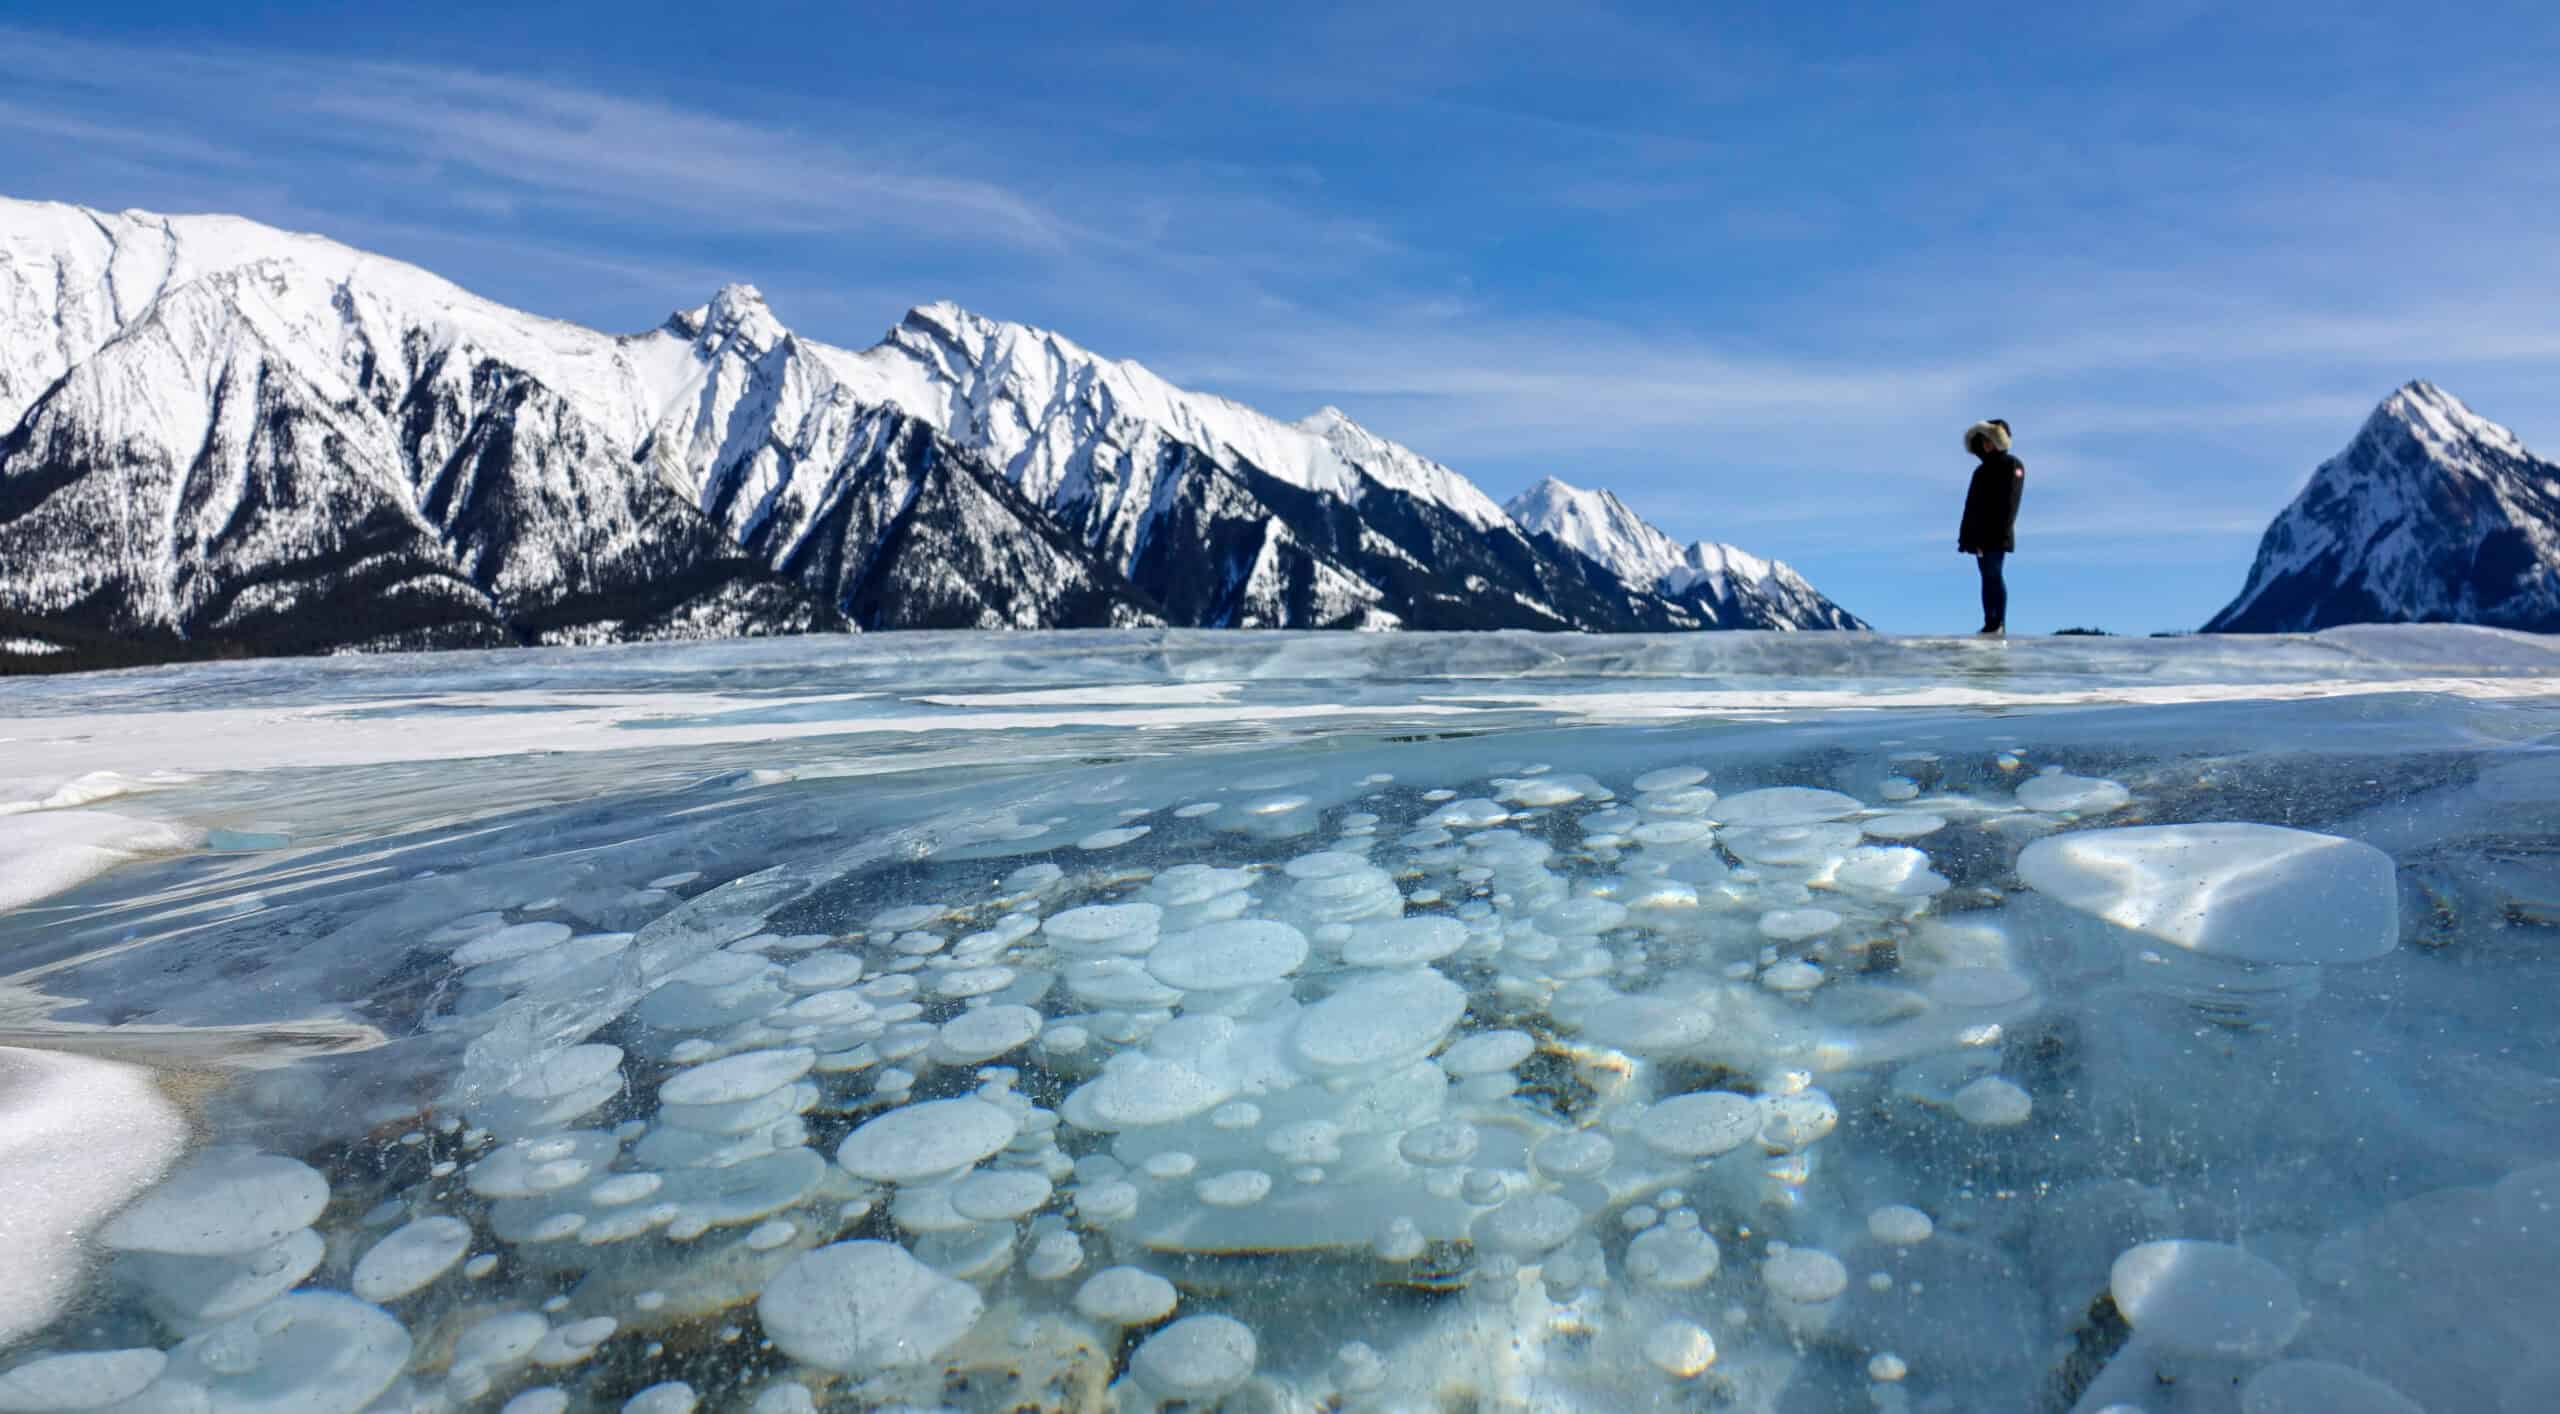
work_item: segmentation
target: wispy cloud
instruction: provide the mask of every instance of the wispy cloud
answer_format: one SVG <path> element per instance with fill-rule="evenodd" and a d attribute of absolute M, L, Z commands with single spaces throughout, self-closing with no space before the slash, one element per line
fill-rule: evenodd
<path fill-rule="evenodd" d="M 390 157 L 439 165 L 458 177 L 517 188 L 526 199 L 610 214 L 641 209 L 734 228 L 843 231 L 883 225 L 984 242 L 1053 247 L 1067 237 L 1063 218 L 1003 183 L 908 167 L 883 151 L 854 149 L 831 136 L 520 76 L 292 53 L 214 50 L 187 53 L 0 29 L 0 73 L 40 90 L 90 93 L 139 111 L 204 114 L 205 126 L 240 134 L 237 147 L 161 137 L 155 156 L 244 162 L 243 145 L 272 162 L 278 141 L 297 143 L 299 163 L 322 166 L 334 155 L 361 161 Z M 112 141 L 123 133 L 57 116 L 52 122 Z M 485 209 L 493 194 L 484 186 L 470 199 Z"/>

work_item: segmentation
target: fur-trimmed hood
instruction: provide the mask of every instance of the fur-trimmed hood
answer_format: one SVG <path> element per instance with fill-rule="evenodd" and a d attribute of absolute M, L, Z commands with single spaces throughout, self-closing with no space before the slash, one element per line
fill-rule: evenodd
<path fill-rule="evenodd" d="M 1978 456 L 1985 455 L 1985 444 L 1992 453 L 2004 453 L 2010 450 L 2012 440 L 2009 425 L 2001 418 L 1978 422 L 1967 429 L 1964 439 L 1965 450 Z"/>

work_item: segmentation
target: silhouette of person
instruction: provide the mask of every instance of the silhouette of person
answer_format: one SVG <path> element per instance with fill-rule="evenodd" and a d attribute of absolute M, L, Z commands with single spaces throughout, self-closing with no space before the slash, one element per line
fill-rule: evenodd
<path fill-rule="evenodd" d="M 2003 571 L 2004 558 L 2015 550 L 2014 528 L 2023 493 L 2025 465 L 2010 452 L 2012 433 L 2005 420 L 1995 418 L 1974 424 L 1965 434 L 1964 446 L 1979 459 L 1967 492 L 1959 533 L 1958 551 L 1977 556 L 1984 618 L 1979 635 L 2005 636 L 2007 593 Z"/>

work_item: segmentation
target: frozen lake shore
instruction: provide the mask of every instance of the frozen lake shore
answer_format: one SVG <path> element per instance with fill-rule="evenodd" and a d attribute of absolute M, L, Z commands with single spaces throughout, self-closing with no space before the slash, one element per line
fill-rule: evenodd
<path fill-rule="evenodd" d="M 1244 1409 L 2543 1410 L 2560 1387 L 2560 1343 L 2541 1316 L 2560 1293 L 2560 873 L 2560 640 L 2419 626 L 2272 638 L 1921 640 L 1852 635 L 929 634 L 199 665 L 0 685 L 0 1215 L 0 1409 Z"/>

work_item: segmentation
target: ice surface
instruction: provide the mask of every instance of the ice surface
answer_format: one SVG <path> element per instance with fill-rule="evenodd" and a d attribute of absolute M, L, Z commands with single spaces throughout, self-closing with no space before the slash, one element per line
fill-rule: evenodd
<path fill-rule="evenodd" d="M 1911 642 L 1842 637 L 951 635 L 156 669 L 0 689 L 0 872 L 28 881 L 1 920 L 0 1055 L 0 1211 L 9 1260 L 0 1407 L 273 1408 L 1092 1408 L 1512 1408 L 2148 1408 L 2173 1387 L 2216 1408 L 2537 1408 L 2560 1366 L 2555 1042 L 2560 649 L 2523 635 L 2415 629 L 2258 640 Z"/>

